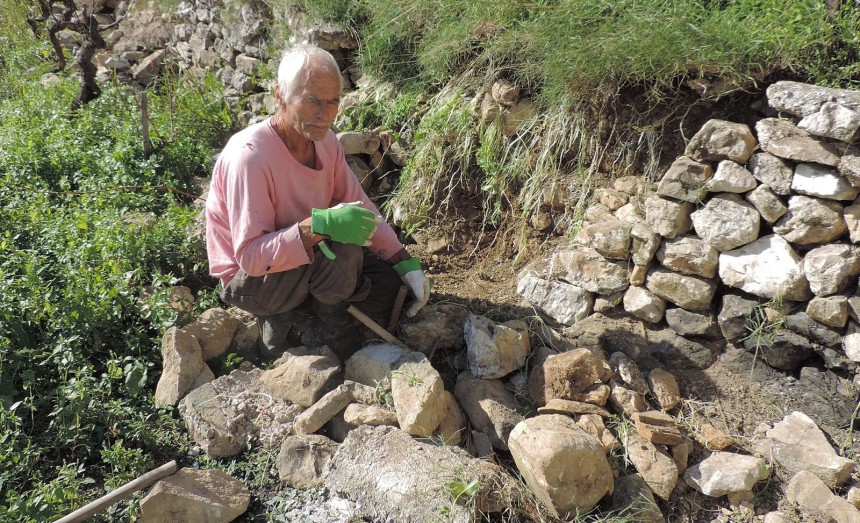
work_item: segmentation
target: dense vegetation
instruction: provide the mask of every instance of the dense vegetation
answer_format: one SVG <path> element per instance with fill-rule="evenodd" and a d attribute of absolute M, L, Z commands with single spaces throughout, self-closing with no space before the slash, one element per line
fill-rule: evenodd
<path fill-rule="evenodd" d="M 196 290 L 198 311 L 218 303 L 213 281 L 207 277 L 202 240 L 187 233 L 197 213 L 190 206 L 194 176 L 205 176 L 233 124 L 217 82 L 162 78 L 148 92 L 154 153 L 144 155 L 137 96 L 121 84 L 104 85 L 102 97 L 71 114 L 67 109 L 79 86 L 73 76 L 42 85 L 38 80 L 55 65 L 48 42 L 33 37 L 24 23 L 26 3 L 0 1 L 0 267 L 0 521 L 49 521 L 187 450 L 187 436 L 171 409 L 156 410 L 152 398 L 160 367 L 160 338 L 167 327 L 182 321 L 164 302 L 166 288 L 180 282 Z M 609 132 L 601 115 L 620 93 L 641 92 L 649 105 L 671 105 L 692 78 L 723 79 L 736 90 L 755 89 L 771 78 L 782 76 L 849 88 L 860 82 L 859 11 L 848 1 L 841 11 L 829 11 L 824 0 L 627 0 L 545 0 L 487 3 L 468 0 L 306 0 L 307 8 L 319 16 L 356 29 L 362 36 L 358 64 L 381 79 L 376 95 L 344 114 L 344 125 L 372 127 L 381 124 L 412 136 L 412 155 L 392 204 L 407 206 L 426 216 L 461 187 L 485 200 L 489 222 L 512 208 L 529 211 L 535 204 L 537 191 L 564 174 L 583 173 L 577 190 L 585 202 L 588 177 L 612 140 L 629 140 L 637 147 L 653 146 L 661 125 L 633 122 L 640 127 Z M 503 136 L 495 125 L 478 124 L 474 94 L 499 76 L 520 83 L 544 111 L 513 137 Z M 124 502 L 101 516 L 105 521 L 133 518 L 135 505 Z M 137 303 L 143 285 L 157 290 L 146 303 Z M 274 14 L 289 0 L 267 0 Z M 256 458 L 268 473 L 268 457 Z"/>
<path fill-rule="evenodd" d="M 181 280 L 197 281 L 199 307 L 214 304 L 211 283 L 204 279 L 206 270 L 202 240 L 187 233 L 197 212 L 189 208 L 192 177 L 207 174 L 215 147 L 219 147 L 232 121 L 215 82 L 190 86 L 179 79 L 166 79 L 149 94 L 156 150 L 148 157 L 143 154 L 138 102 L 132 91 L 120 85 L 106 85 L 100 98 L 73 114 L 66 110 L 78 87 L 74 77 L 41 86 L 39 77 L 52 69 L 54 58 L 46 41 L 31 39 L 21 13 L 9 2 L 3 4 L 3 67 L 0 97 L 0 335 L 0 521 L 49 521 L 171 458 L 186 440 L 170 411 L 158 412 L 151 397 L 160 372 L 160 335 L 179 318 L 164 303 L 164 289 Z M 148 303 L 137 305 L 138 293 L 148 284 L 157 290 Z M 126 519 L 115 513 L 106 520 Z"/>

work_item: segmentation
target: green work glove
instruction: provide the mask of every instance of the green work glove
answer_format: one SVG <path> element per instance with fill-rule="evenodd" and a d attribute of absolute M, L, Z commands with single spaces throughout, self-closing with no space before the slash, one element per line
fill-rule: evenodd
<path fill-rule="evenodd" d="M 382 218 L 362 206 L 361 202 L 354 202 L 350 203 L 343 203 L 328 209 L 312 209 L 312 220 L 311 229 L 313 233 L 324 235 L 336 242 L 364 246 L 371 246 L 371 238 Z M 320 243 L 320 249 L 327 258 L 334 260 L 335 256 L 324 243 Z"/>

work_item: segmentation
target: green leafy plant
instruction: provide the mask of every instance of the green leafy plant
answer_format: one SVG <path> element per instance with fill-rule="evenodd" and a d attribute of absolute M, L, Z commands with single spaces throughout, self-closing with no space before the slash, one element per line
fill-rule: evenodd
<path fill-rule="evenodd" d="M 454 480 L 446 483 L 445 486 L 446 493 L 449 499 L 453 503 L 457 503 L 462 500 L 467 501 L 472 499 L 480 489 L 480 484 L 478 479 L 473 479 L 469 481 L 459 480 Z"/>
<path fill-rule="evenodd" d="M 191 181 L 211 169 L 212 151 L 231 125 L 219 90 L 213 81 L 194 82 L 165 78 L 151 90 L 149 111 L 153 122 L 154 151 L 145 155 L 139 125 L 139 100 L 129 88 L 105 83 L 101 97 L 71 114 L 65 109 L 75 93 L 75 82 L 65 78 L 44 87 L 37 82 L 46 59 L 40 53 L 20 54 L 28 39 L 9 35 L 11 18 L 0 24 L 5 66 L 0 77 L 0 196 L 5 201 L 0 213 L 0 470 L 0 520 L 14 522 L 49 521 L 67 513 L 131 478 L 186 444 L 187 436 L 169 411 L 157 410 L 151 400 L 161 369 L 160 342 L 164 330 L 180 320 L 165 300 L 168 287 L 186 279 L 205 298 L 215 287 L 207 275 L 202 238 L 191 233 L 198 213 L 189 207 Z M 135 514 L 131 499 L 98 516 L 95 520 L 127 519 Z M 137 300 L 142 286 L 155 284 L 156 293 L 143 317 Z M 41 43 L 29 41 L 30 49 L 40 49 Z M 10 11 L 10 3 L 4 3 L 0 10 Z"/>
<path fill-rule="evenodd" d="M 741 341 L 753 340 L 755 344 L 754 347 L 754 355 L 752 373 L 756 362 L 762 351 L 772 346 L 777 334 L 783 327 L 785 319 L 785 315 L 782 310 L 782 299 L 778 297 L 765 303 L 755 306 L 752 310 L 747 320 L 747 329 L 749 333 Z"/>

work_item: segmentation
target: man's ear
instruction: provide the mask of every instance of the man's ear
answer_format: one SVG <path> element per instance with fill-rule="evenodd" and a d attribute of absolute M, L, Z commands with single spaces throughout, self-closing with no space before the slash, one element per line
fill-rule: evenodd
<path fill-rule="evenodd" d="M 283 103 L 284 103 L 280 95 L 280 84 L 276 83 L 275 84 L 273 90 L 273 92 L 276 104 L 276 105 L 279 109 Z"/>

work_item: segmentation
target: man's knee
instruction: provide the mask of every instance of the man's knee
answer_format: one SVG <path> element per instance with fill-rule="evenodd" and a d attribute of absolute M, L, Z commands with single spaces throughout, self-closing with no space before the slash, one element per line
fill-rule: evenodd
<path fill-rule="evenodd" d="M 315 253 L 315 261 L 316 267 L 310 282 L 311 294 L 318 300 L 327 304 L 334 304 L 345 300 L 353 295 L 357 288 L 360 279 L 363 262 L 363 255 L 362 248 L 354 245 L 333 242 L 328 244 L 335 256 L 333 260 L 326 258 L 320 253 Z"/>
<path fill-rule="evenodd" d="M 333 263 L 343 268 L 343 270 L 349 270 L 360 271 L 363 264 L 363 251 L 362 247 L 356 245 L 334 242 L 327 243 L 335 256 L 335 260 L 330 260 L 326 259 L 327 262 Z"/>

